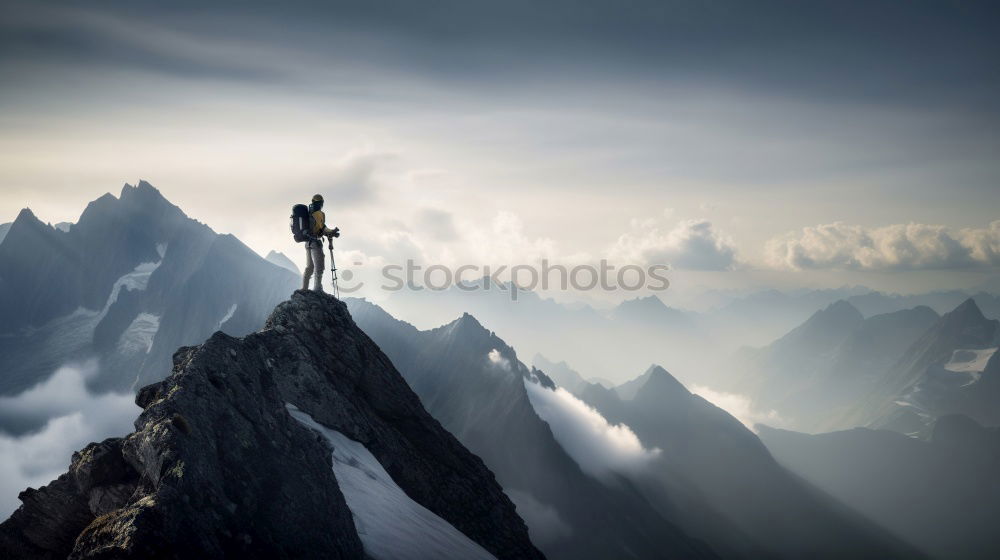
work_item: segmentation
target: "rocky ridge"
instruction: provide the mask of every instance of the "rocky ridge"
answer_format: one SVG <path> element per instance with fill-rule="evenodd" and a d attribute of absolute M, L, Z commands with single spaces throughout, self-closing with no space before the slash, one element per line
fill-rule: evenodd
<path fill-rule="evenodd" d="M 298 290 L 290 300 L 278 305 L 262 330 L 239 339 L 218 332 L 200 346 L 181 348 L 175 355 L 172 375 L 141 390 L 135 400 L 144 409 L 130 435 L 92 444 L 74 455 L 69 471 L 47 486 L 22 492 L 23 505 L 0 527 L 0 549 L 7 558 L 178 558 L 186 557 L 294 558 L 361 558 L 366 552 L 331 466 L 331 445 L 290 416 L 286 404 L 292 404 L 322 425 L 364 445 L 408 496 L 453 526 L 498 558 L 543 558 L 529 540 L 526 527 L 486 466 L 431 417 L 382 351 L 354 323 L 344 305 L 331 296 Z"/>

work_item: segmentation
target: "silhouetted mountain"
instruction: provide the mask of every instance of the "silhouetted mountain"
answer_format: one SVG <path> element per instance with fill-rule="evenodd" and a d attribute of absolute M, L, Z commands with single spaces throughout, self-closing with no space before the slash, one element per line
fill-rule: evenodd
<path fill-rule="evenodd" d="M 905 295 L 874 292 L 850 297 L 846 300 L 856 307 L 866 316 L 889 313 L 896 311 L 922 306 L 930 307 L 941 315 L 955 308 L 971 296 L 981 308 L 986 316 L 994 318 L 1000 318 L 1000 301 L 997 297 L 982 291 L 974 293 L 958 290 L 949 290 Z"/>
<path fill-rule="evenodd" d="M 616 521 L 627 510 L 631 516 L 627 524 L 635 530 L 654 522 L 666 527 L 675 525 L 712 546 L 721 556 L 734 558 L 799 557 L 909 557 L 912 551 L 786 472 L 771 457 L 759 440 L 733 417 L 692 393 L 662 368 L 654 366 L 643 375 L 644 382 L 633 400 L 623 401 L 614 390 L 585 382 L 579 396 L 614 424 L 621 423 L 631 427 L 645 445 L 663 450 L 644 470 L 623 477 L 632 482 L 603 485 L 581 474 L 575 462 L 564 453 L 546 423 L 539 418 L 523 391 L 536 377 L 543 387 L 552 382 L 545 375 L 520 365 L 513 350 L 468 315 L 443 327 L 424 332 L 394 319 L 376 306 L 358 299 L 348 303 L 360 326 L 384 347 L 432 414 L 489 465 L 509 494 L 531 493 L 535 500 L 550 505 L 573 530 L 573 542 L 536 540 L 549 556 L 607 556 L 606 542 L 637 539 Z M 590 520 L 597 514 L 591 509 L 604 501 L 599 508 L 607 517 L 595 526 Z M 624 501 L 621 493 L 635 483 L 642 491 Z M 635 501 L 643 495 L 653 508 Z"/>
<path fill-rule="evenodd" d="M 4 223 L 0 225 L 0 243 L 2 243 L 8 232 L 12 224 L 13 223 Z"/>
<path fill-rule="evenodd" d="M 765 397 L 771 400 L 779 400 L 796 391 L 813 377 L 815 371 L 830 361 L 838 348 L 865 321 L 861 313 L 847 302 L 840 300 L 815 313 L 804 323 L 761 350 L 744 352 L 739 361 L 747 360 L 743 368 L 730 372 L 737 378 L 734 384 L 740 389 L 748 392 L 758 398 Z"/>
<path fill-rule="evenodd" d="M 845 413 L 882 381 L 882 377 L 903 354 L 939 317 L 928 306 L 878 315 L 864 319 L 852 305 L 840 301 L 817 313 L 802 325 L 763 349 L 742 351 L 729 367 L 729 387 L 750 394 L 759 407 L 777 410 L 788 423 L 803 431 L 817 431 L 838 426 Z"/>
<path fill-rule="evenodd" d="M 284 254 L 280 252 L 271 250 L 264 259 L 271 263 L 286 269 L 297 275 L 301 275 L 302 273 L 292 260 L 290 259 Z"/>
<path fill-rule="evenodd" d="M 761 437 L 780 463 L 848 505 L 935 557 L 953 559 L 1000 558 L 1000 541 L 996 537 L 996 519 L 1000 518 L 1000 486 L 996 481 L 1000 466 L 1000 430 L 983 428 L 965 416 L 944 416 L 937 420 L 930 441 L 915 439 L 894 432 L 861 428 L 818 435 L 809 435 L 760 427 Z"/>
<path fill-rule="evenodd" d="M 274 305 L 289 295 L 299 281 L 294 275 L 265 261 L 231 235 L 220 235 L 188 217 L 147 182 L 124 186 L 118 199 L 109 193 L 90 203 L 68 233 L 44 224 L 27 209 L 20 213 L 0 247 L 0 314 L 6 319 L 0 327 L 0 394 L 15 394 L 45 379 L 61 364 L 96 357 L 100 359 L 100 374 L 90 381 L 93 388 L 123 390 L 153 381 L 168 372 L 171 354 L 179 346 L 199 342 L 218 329 L 239 336 L 259 328 Z"/>
<path fill-rule="evenodd" d="M 364 300 L 348 299 L 348 305 L 359 326 L 379 344 L 396 365 L 432 415 L 490 467 L 505 490 L 515 500 L 532 533 L 533 540 L 551 558 L 618 558 L 625 552 L 635 558 L 692 558 L 713 556 L 706 546 L 690 539 L 657 512 L 626 479 L 608 486 L 585 474 L 554 437 L 549 425 L 538 416 L 531 404 L 525 386 L 526 379 L 554 388 L 552 381 L 538 371 L 527 370 L 510 347 L 468 314 L 442 327 L 423 332 L 392 317 L 378 307 Z"/>
<path fill-rule="evenodd" d="M 694 325 L 694 321 L 687 313 L 667 306 L 660 298 L 654 295 L 639 297 L 621 302 L 610 314 L 611 319 L 620 322 L 630 322 L 634 324 L 643 324 L 651 328 L 664 329 L 691 329 Z"/>
<path fill-rule="evenodd" d="M 996 319 L 1000 319 L 1000 297 L 984 292 L 978 292 L 972 296 L 973 300 L 987 318 Z"/>
<path fill-rule="evenodd" d="M 845 287 L 836 289 L 804 290 L 785 292 L 774 289 L 762 290 L 746 294 L 732 295 L 720 294 L 719 302 L 703 313 L 701 321 L 705 328 L 714 335 L 718 342 L 733 341 L 738 346 L 760 346 L 769 343 L 803 322 L 820 310 L 840 300 L 844 300 L 852 296 L 872 292 L 866 287 Z"/>
<path fill-rule="evenodd" d="M 432 328 L 466 312 L 484 321 L 503 338 L 526 355 L 542 354 L 553 360 L 571 362 L 584 379 L 608 378 L 615 384 L 624 380 L 612 378 L 616 373 L 644 367 L 651 363 L 669 360 L 672 366 L 682 371 L 702 373 L 707 363 L 725 355 L 718 350 L 719 341 L 701 325 L 698 315 L 668 307 L 656 296 L 632 299 L 611 310 L 597 309 L 589 306 L 563 304 L 532 291 L 518 290 L 513 302 L 509 285 L 490 283 L 490 289 L 484 291 L 482 282 L 475 282 L 474 288 L 460 289 L 456 287 L 442 291 L 420 290 L 403 290 L 393 294 L 382 304 L 389 312 L 422 328 Z M 615 348 L 617 352 L 607 352 L 608 348 Z"/>
<path fill-rule="evenodd" d="M 663 465 L 657 481 L 671 493 L 686 502 L 685 511 L 693 509 L 701 516 L 707 516 L 706 511 L 717 512 L 755 546 L 773 556 L 785 558 L 909 558 L 913 551 L 874 525 L 789 473 L 776 462 L 758 438 L 731 415 L 689 391 L 663 368 L 654 365 L 642 377 L 645 381 L 631 400 L 621 399 L 616 392 L 592 385 L 581 398 L 604 415 L 609 422 L 629 425 L 644 443 L 662 449 Z M 690 532 L 715 544 L 721 541 L 750 557 L 759 557 L 746 542 L 740 543 L 719 519 L 703 528 L 684 526 Z"/>
<path fill-rule="evenodd" d="M 619 397 L 624 400 L 633 400 L 639 391 L 648 381 L 654 370 L 659 369 L 663 369 L 659 366 L 654 364 L 649 367 L 643 374 L 617 386 L 614 388 Z"/>
<path fill-rule="evenodd" d="M 430 416 L 385 355 L 354 324 L 344 305 L 328 295 L 299 291 L 275 309 L 263 330 L 239 339 L 218 332 L 201 346 L 183 348 L 174 355 L 174 371 L 166 380 L 141 389 L 136 400 L 143 409 L 133 434 L 90 445 L 74 456 L 68 472 L 41 489 L 22 492 L 23 505 L 0 527 L 0 549 L 4 558 L 372 558 L 399 557 L 399 551 L 418 550 L 432 558 L 541 559 L 515 509 L 486 466 Z"/>
<path fill-rule="evenodd" d="M 554 363 L 550 361 L 544 356 L 536 353 L 532 360 L 532 366 L 545 372 L 553 381 L 557 385 L 566 389 L 572 393 L 576 394 L 589 384 L 579 373 L 574 370 L 565 362 Z"/>
<path fill-rule="evenodd" d="M 995 392 L 996 376 L 988 366 L 1000 342 L 1000 321 L 986 319 L 971 298 L 938 319 L 866 393 L 864 397 L 840 420 L 840 425 L 900 428 L 911 431 L 913 426 L 929 427 L 937 416 L 952 413 L 965 413 L 988 425 L 1000 419 L 994 398 L 1000 394 Z"/>
<path fill-rule="evenodd" d="M 844 375 L 868 375 L 882 373 L 931 326 L 939 317 L 933 310 L 925 306 L 873 316 L 867 319 L 856 328 L 840 346 L 831 361 L 831 370 Z"/>
<path fill-rule="evenodd" d="M 627 371 L 638 371 L 651 363 L 664 363 L 682 381 L 712 386 L 731 385 L 714 377 L 717 372 L 733 374 L 745 368 L 732 368 L 725 359 L 743 346 L 759 347 L 770 344 L 823 309 L 844 299 L 866 317 L 925 305 L 942 314 L 970 296 L 964 292 L 933 292 L 908 296 L 881 293 L 859 286 L 834 289 L 788 291 L 766 290 L 749 293 L 708 292 L 704 297 L 692 297 L 682 301 L 685 310 L 664 303 L 677 295 L 668 293 L 626 300 L 610 311 L 581 304 L 561 303 L 533 291 L 519 290 L 514 302 L 508 285 L 490 284 L 490 290 L 482 290 L 482 280 L 441 291 L 405 289 L 392 294 L 382 305 L 393 315 L 426 329 L 439 325 L 467 312 L 481 319 L 524 355 L 542 354 L 554 361 L 571 363 L 584 379 L 609 378 L 614 385 L 625 381 L 617 376 Z M 974 296 L 989 316 L 1000 318 L 1000 299 L 985 293 Z"/>

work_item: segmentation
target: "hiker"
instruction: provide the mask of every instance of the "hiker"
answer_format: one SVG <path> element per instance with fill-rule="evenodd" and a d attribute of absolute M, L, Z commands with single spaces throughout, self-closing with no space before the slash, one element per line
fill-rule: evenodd
<path fill-rule="evenodd" d="M 316 194 L 309 205 L 308 210 L 311 217 L 310 223 L 311 228 L 305 241 L 306 249 L 306 266 L 304 271 L 302 289 L 308 289 L 310 275 L 314 277 L 314 291 L 323 292 L 322 279 L 325 263 L 324 249 L 321 238 L 325 236 L 329 238 L 341 236 L 338 227 L 331 229 L 326 227 L 325 214 L 322 210 L 324 202 L 322 195 Z"/>

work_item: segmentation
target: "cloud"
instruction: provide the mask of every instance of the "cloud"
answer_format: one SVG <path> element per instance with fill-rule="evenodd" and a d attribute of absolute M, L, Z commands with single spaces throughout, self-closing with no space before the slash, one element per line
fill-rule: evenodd
<path fill-rule="evenodd" d="M 487 358 L 491 365 L 507 371 L 511 371 L 511 364 L 509 360 L 501 355 L 497 349 L 493 349 L 488 353 Z"/>
<path fill-rule="evenodd" d="M 612 425 L 599 413 L 564 389 L 549 390 L 536 383 L 526 381 L 525 386 L 532 405 L 539 416 L 549 424 L 557 441 L 585 472 L 597 478 L 606 478 L 613 473 L 630 473 L 643 468 L 660 454 L 660 449 L 646 449 L 636 435 L 627 425 L 621 424 Z"/>
<path fill-rule="evenodd" d="M 716 391 L 705 386 L 692 385 L 691 392 L 701 397 L 727 412 L 738 420 L 749 429 L 753 430 L 755 425 L 761 423 L 771 426 L 779 426 L 783 424 L 783 418 L 773 409 L 764 411 L 755 407 L 749 397 L 738 394 Z"/>
<path fill-rule="evenodd" d="M 289 62 L 292 54 L 275 46 L 264 47 L 249 38 L 222 38 L 221 34 L 200 33 L 163 24 L 163 20 L 152 23 L 156 18 L 129 17 L 106 10 L 96 10 L 74 6 L 43 6 L 36 3 L 18 3 L 15 8 L 3 11 L 7 27 L 28 31 L 27 45 L 36 46 L 38 41 L 47 39 L 49 44 L 33 52 L 33 56 L 67 54 L 62 48 L 71 42 L 80 60 L 114 62 L 125 67 L 132 67 L 186 77 L 208 76 L 242 80 L 274 80 L 286 75 L 298 65 Z"/>
<path fill-rule="evenodd" d="M 454 216 L 449 212 L 437 209 L 424 208 L 417 213 L 415 222 L 422 234 L 428 236 L 437 241 L 444 242 L 452 242 L 457 241 L 459 237 L 454 222 Z"/>
<path fill-rule="evenodd" d="M 382 174 L 400 159 L 393 154 L 383 153 L 358 153 L 348 155 L 336 163 L 329 178 L 321 182 L 318 188 L 326 199 L 325 209 L 329 210 L 371 201 L 376 198 L 382 183 Z"/>
<path fill-rule="evenodd" d="M 898 270 L 992 267 L 1000 265 L 1000 219 L 990 223 L 987 227 L 952 230 L 943 226 L 913 223 L 870 228 L 838 222 L 810 227 L 770 240 L 766 247 L 766 258 L 769 265 L 779 268 L 805 269 Z"/>
<path fill-rule="evenodd" d="M 612 260 L 625 263 L 660 264 L 669 264 L 675 268 L 698 270 L 730 270 L 736 265 L 736 248 L 732 241 L 715 229 L 709 220 L 681 220 L 672 230 L 664 231 L 655 220 L 633 220 L 630 232 L 620 236 L 610 252 Z"/>
<path fill-rule="evenodd" d="M 132 394 L 113 394 L 93 395 L 86 389 L 85 381 L 97 372 L 96 364 L 90 362 L 82 365 L 61 367 L 50 379 L 16 396 L 0 398 L 0 410 L 3 414 L 3 422 L 17 422 L 19 417 L 37 417 L 41 415 L 50 418 L 40 431 L 19 437 L 0 433 L 0 519 L 5 518 L 19 506 L 18 493 L 28 487 L 38 487 L 49 482 L 65 471 L 70 462 L 72 453 L 91 442 L 129 433 L 132 429 L 132 423 L 141 411 L 134 403 Z"/>
<path fill-rule="evenodd" d="M 472 255 L 488 256 L 492 262 L 508 264 L 537 262 L 543 259 L 559 259 L 555 243 L 552 239 L 543 237 L 531 237 L 525 231 L 524 223 L 520 215 L 507 211 L 498 211 L 491 220 L 489 228 L 476 227 L 467 233 L 469 240 L 467 249 Z"/>

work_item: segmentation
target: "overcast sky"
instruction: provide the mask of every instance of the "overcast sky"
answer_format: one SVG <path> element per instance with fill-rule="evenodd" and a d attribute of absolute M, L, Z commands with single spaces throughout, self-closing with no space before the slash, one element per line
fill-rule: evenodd
<path fill-rule="evenodd" d="M 1000 260 L 1000 42 L 998 10 L 992 2 L 805 1 L 505 2 L 452 1 L 408 2 L 0 2 L 0 222 L 12 220 L 25 205 L 48 222 L 75 221 L 88 201 L 145 178 L 193 217 L 239 237 L 263 255 L 274 247 L 301 261 L 286 229 L 289 207 L 317 192 L 325 193 L 332 219 L 345 230 L 340 249 L 368 266 L 412 255 L 427 262 L 516 264 L 543 257 L 562 262 L 670 263 L 678 287 L 832 286 L 859 283 L 896 291 L 978 286 L 996 277 Z"/>

